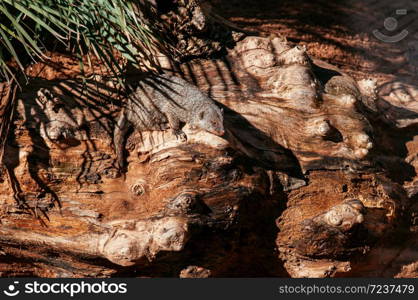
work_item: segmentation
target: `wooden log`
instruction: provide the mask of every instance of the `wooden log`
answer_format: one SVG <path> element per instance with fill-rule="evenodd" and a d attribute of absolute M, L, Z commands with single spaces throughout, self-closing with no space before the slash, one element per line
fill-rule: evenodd
<path fill-rule="evenodd" d="M 396 231 L 411 201 L 403 187 L 389 178 L 383 169 L 378 168 L 375 161 L 375 130 L 364 109 L 369 99 L 355 83 L 360 95 L 331 93 L 326 84 L 334 77 L 346 75 L 325 63 L 311 59 L 304 50 L 278 38 L 247 37 L 220 60 L 197 59 L 181 64 L 165 64 L 166 71 L 181 76 L 197 86 L 224 108 L 225 135 L 221 137 L 183 127 L 188 141 L 180 141 L 169 131 L 131 132 L 126 147 L 128 167 L 125 180 L 115 168 L 112 136 L 121 103 L 117 86 L 107 78 L 97 78 L 85 84 L 75 79 L 49 80 L 36 79 L 19 95 L 14 122 L 5 151 L 4 167 L 0 176 L 1 244 L 0 268 L 3 275 L 66 277 L 93 276 L 276 276 L 317 277 L 334 276 L 361 268 L 356 262 L 380 241 Z M 143 75 L 131 75 L 128 81 L 135 82 Z"/>

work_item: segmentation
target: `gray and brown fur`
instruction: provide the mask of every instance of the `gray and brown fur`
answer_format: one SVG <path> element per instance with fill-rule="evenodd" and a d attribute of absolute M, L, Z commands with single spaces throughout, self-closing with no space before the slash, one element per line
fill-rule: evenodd
<path fill-rule="evenodd" d="M 130 125 L 140 132 L 144 131 L 165 130 L 170 128 L 176 136 L 185 139 L 186 137 L 184 133 L 181 129 L 181 123 L 189 124 L 191 128 L 200 129 L 214 134 L 220 136 L 224 135 L 223 116 L 223 112 L 215 103 L 215 102 L 196 87 L 183 79 L 175 76 L 166 75 L 148 77 L 140 82 L 136 90 L 128 98 L 118 120 L 114 133 L 114 142 L 118 168 L 123 168 L 123 146 L 125 137 Z"/>

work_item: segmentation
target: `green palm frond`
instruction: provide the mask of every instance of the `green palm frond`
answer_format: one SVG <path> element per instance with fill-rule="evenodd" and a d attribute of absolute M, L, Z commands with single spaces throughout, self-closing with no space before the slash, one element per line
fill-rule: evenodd
<path fill-rule="evenodd" d="M 13 70 L 5 63 L 13 58 L 22 71 L 28 60 L 35 61 L 42 59 L 46 59 L 45 52 L 52 40 L 65 44 L 68 48 L 76 51 L 80 57 L 95 55 L 111 70 L 116 73 L 121 72 L 115 53 L 119 54 L 134 65 L 146 67 L 156 66 L 151 54 L 156 47 L 163 47 L 157 32 L 144 16 L 144 7 L 139 5 L 140 1 L 105 0 L 0 0 L 0 77 L 8 79 L 13 77 Z"/>

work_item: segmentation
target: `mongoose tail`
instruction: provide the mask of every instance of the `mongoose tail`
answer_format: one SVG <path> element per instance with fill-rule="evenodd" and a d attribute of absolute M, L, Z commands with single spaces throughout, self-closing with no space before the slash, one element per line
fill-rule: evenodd
<path fill-rule="evenodd" d="M 124 143 L 126 134 L 129 128 L 125 109 L 122 109 L 121 113 L 118 120 L 114 131 L 114 135 L 113 140 L 115 149 L 116 157 L 116 167 L 120 170 L 124 169 L 124 164 L 123 151 Z"/>

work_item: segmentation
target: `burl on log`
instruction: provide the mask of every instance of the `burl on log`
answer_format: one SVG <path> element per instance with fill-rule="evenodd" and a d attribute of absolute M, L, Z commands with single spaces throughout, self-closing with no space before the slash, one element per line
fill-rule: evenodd
<path fill-rule="evenodd" d="M 402 228 L 403 215 L 411 202 L 403 187 L 392 180 L 378 161 L 380 145 L 371 121 L 367 119 L 369 108 L 377 99 L 375 83 L 369 80 L 357 82 L 334 67 L 308 57 L 304 48 L 293 45 L 279 38 L 245 37 L 224 57 L 214 60 L 196 59 L 186 63 L 164 65 L 166 72 L 183 78 L 196 85 L 223 108 L 225 133 L 222 137 L 184 126 L 187 140 L 179 139 L 169 131 L 130 131 L 126 143 L 127 169 L 124 178 L 115 167 L 116 155 L 111 141 L 122 101 L 117 84 L 105 78 L 96 78 L 84 83 L 75 79 L 57 80 L 34 79 L 19 95 L 0 175 L 1 224 L 0 229 L 0 268 L 2 276 L 16 275 L 58 277 L 157 276 L 203 277 L 238 276 L 283 276 L 304 277 L 349 276 L 361 276 L 364 269 L 361 259 Z M 369 268 L 386 268 L 377 262 L 370 262 Z M 130 82 L 140 79 L 132 76 Z"/>

